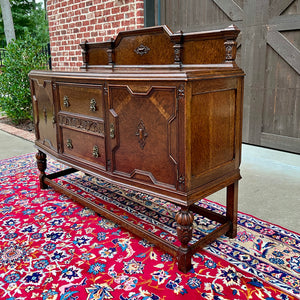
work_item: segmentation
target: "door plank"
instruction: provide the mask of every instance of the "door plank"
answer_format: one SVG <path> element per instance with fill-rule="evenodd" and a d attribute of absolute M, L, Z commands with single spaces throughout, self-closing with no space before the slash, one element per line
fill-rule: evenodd
<path fill-rule="evenodd" d="M 300 15 L 298 14 L 296 15 L 291 15 L 277 16 L 271 19 L 268 26 L 269 30 L 275 30 L 279 31 L 290 30 L 296 30 L 300 29 Z"/>
<path fill-rule="evenodd" d="M 241 8 L 237 3 L 232 0 L 213 0 L 216 5 L 233 21 L 238 21 L 243 20 L 244 14 L 243 10 Z"/>
<path fill-rule="evenodd" d="M 281 34 L 279 32 L 275 31 L 268 31 L 267 34 L 267 43 L 285 60 L 299 75 L 300 73 L 300 51 L 287 39 Z"/>
<path fill-rule="evenodd" d="M 272 5 L 270 5 L 270 17 L 278 16 L 279 15 L 291 5 L 295 0 L 273 0 L 272 3 Z"/>
<path fill-rule="evenodd" d="M 262 133 L 261 136 L 261 145 L 264 146 L 272 148 L 281 149 L 287 151 L 298 153 L 300 153 L 300 139 L 286 136 L 282 136 L 275 134 L 266 133 Z"/>

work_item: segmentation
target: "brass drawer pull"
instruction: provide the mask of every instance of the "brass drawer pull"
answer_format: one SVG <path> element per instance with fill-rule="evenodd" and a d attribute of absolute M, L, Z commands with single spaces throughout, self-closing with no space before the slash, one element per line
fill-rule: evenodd
<path fill-rule="evenodd" d="M 67 139 L 66 145 L 68 149 L 73 149 L 72 140 L 71 139 Z"/>
<path fill-rule="evenodd" d="M 115 128 L 113 123 L 111 123 L 110 126 L 110 138 L 113 139 L 115 138 Z"/>
<path fill-rule="evenodd" d="M 100 156 L 99 153 L 99 149 L 97 145 L 95 145 L 94 144 L 92 153 L 93 157 L 98 158 Z"/>
<path fill-rule="evenodd" d="M 96 111 L 97 110 L 96 105 L 96 101 L 93 97 L 90 101 L 90 111 Z"/>
<path fill-rule="evenodd" d="M 140 121 L 137 128 L 136 135 L 138 138 L 139 146 L 140 144 L 141 149 L 145 149 L 144 148 L 146 142 L 145 141 L 148 136 L 148 132 L 147 134 L 145 126 L 142 120 L 140 120 Z"/>
<path fill-rule="evenodd" d="M 69 101 L 69 97 L 68 96 L 64 96 L 63 101 L 64 108 L 65 106 L 67 109 L 70 105 Z"/>

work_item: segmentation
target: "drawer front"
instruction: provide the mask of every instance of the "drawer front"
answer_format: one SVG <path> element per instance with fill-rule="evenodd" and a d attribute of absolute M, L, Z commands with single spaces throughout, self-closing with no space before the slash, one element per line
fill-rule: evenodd
<path fill-rule="evenodd" d="M 71 113 L 81 114 L 94 117 L 102 118 L 104 117 L 103 92 L 103 86 L 101 85 L 82 84 L 70 83 L 59 83 L 59 92 L 60 110 Z"/>
<path fill-rule="evenodd" d="M 105 155 L 105 145 L 104 138 L 98 135 L 94 135 L 66 128 L 62 128 L 63 152 L 63 154 L 70 156 L 75 159 L 89 161 L 98 164 L 100 167 L 104 167 L 106 162 Z M 94 167 L 98 167 L 94 165 Z"/>

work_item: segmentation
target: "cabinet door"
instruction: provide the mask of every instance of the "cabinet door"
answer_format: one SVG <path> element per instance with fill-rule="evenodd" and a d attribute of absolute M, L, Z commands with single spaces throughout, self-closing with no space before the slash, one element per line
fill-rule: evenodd
<path fill-rule="evenodd" d="M 47 80 L 42 78 L 31 78 L 31 86 L 34 116 L 35 127 L 36 141 L 41 144 L 53 150 L 57 151 L 57 143 L 56 126 L 55 111 L 55 107 L 53 99 L 53 88 L 51 80 Z"/>
<path fill-rule="evenodd" d="M 123 176 L 152 184 L 164 186 L 171 188 L 176 188 L 178 170 L 178 115 L 176 91 L 176 86 L 144 86 L 141 84 L 129 84 L 127 85 L 109 85 L 109 116 L 108 121 L 112 161 L 112 171 Z"/>

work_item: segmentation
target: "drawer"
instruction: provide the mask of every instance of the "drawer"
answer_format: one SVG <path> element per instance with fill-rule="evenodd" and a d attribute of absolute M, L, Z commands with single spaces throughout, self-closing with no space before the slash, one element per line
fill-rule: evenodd
<path fill-rule="evenodd" d="M 82 132 L 66 128 L 62 128 L 63 152 L 66 155 L 71 156 L 76 159 L 88 161 L 98 164 L 102 167 L 104 167 L 106 162 L 105 153 L 105 142 L 103 137 Z"/>
<path fill-rule="evenodd" d="M 103 86 L 101 85 L 82 84 L 70 83 L 59 83 L 59 92 L 60 110 L 72 113 L 81 114 L 94 117 L 102 118 L 104 117 L 103 98 Z"/>

